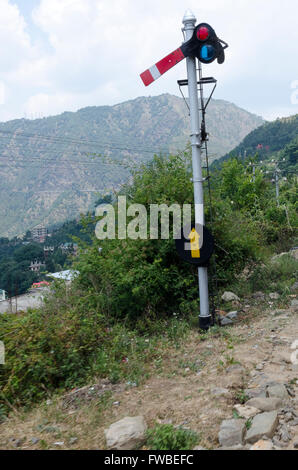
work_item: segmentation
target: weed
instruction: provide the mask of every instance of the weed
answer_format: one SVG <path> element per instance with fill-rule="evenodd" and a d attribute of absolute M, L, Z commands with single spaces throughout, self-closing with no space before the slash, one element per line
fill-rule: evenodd
<path fill-rule="evenodd" d="M 252 424 L 252 419 L 251 418 L 247 420 L 245 424 L 247 430 L 249 430 L 251 428 Z"/>
<path fill-rule="evenodd" d="M 193 431 L 180 427 L 176 428 L 170 424 L 157 424 L 154 428 L 147 431 L 147 444 L 151 450 L 191 450 L 198 443 L 199 439 L 198 434 Z"/>
<path fill-rule="evenodd" d="M 241 404 L 245 404 L 249 399 L 249 398 L 246 394 L 244 390 L 239 390 L 235 395 L 235 401 L 236 401 Z"/>
<path fill-rule="evenodd" d="M 237 362 L 233 356 L 229 356 L 227 355 L 225 356 L 226 362 L 226 364 L 227 366 L 241 364 L 238 361 Z"/>
<path fill-rule="evenodd" d="M 0 404 L 0 424 L 4 422 L 6 419 L 7 418 L 6 409 L 4 406 L 5 405 Z"/>
<path fill-rule="evenodd" d="M 46 450 L 48 449 L 48 445 L 46 441 L 45 440 L 41 440 L 40 439 L 39 444 L 42 450 Z"/>
<path fill-rule="evenodd" d="M 293 379 L 288 383 L 291 385 L 296 385 L 298 382 L 298 378 L 297 377 Z"/>

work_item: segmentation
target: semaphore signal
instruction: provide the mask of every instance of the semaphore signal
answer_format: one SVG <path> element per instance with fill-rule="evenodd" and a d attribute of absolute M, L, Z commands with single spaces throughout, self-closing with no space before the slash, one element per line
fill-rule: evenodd
<path fill-rule="evenodd" d="M 188 85 L 189 95 L 189 106 L 191 125 L 191 140 L 195 211 L 195 226 L 188 231 L 191 248 L 190 253 L 185 261 L 198 264 L 200 311 L 199 323 L 201 329 L 208 330 L 212 323 L 212 317 L 209 310 L 208 271 L 207 265 L 213 250 L 213 238 L 210 233 L 210 243 L 207 242 L 208 238 L 205 226 L 203 183 L 205 179 L 203 178 L 201 156 L 202 148 L 208 139 L 208 135 L 205 128 L 205 116 L 206 108 L 210 100 L 210 98 L 205 106 L 203 95 L 203 85 L 210 83 L 216 84 L 216 80 L 209 77 L 204 79 L 201 75 L 201 64 L 209 64 L 217 60 L 219 64 L 223 64 L 225 60 L 225 49 L 229 46 L 217 36 L 214 29 L 208 23 L 201 23 L 195 27 L 196 19 L 191 11 L 187 10 L 183 18 L 185 41 L 182 46 L 155 64 L 140 75 L 144 85 L 148 86 L 181 61 L 186 58 L 188 79 L 183 81 L 183 85 Z M 202 116 L 200 116 L 198 93 L 198 84 L 200 91 Z M 184 258 L 184 244 L 176 248 Z M 198 83 L 197 69 L 197 59 L 199 62 L 198 67 L 200 75 Z M 202 255 L 207 251 L 206 260 Z"/>
<path fill-rule="evenodd" d="M 225 56 L 224 49 L 228 47 L 226 43 L 218 38 L 213 28 L 208 23 L 201 23 L 195 28 L 191 39 L 187 41 L 180 47 L 155 64 L 140 75 L 145 86 L 148 86 L 184 59 L 188 57 L 196 57 L 201 62 L 205 64 L 209 64 L 217 60 L 220 65 L 225 62 Z"/>

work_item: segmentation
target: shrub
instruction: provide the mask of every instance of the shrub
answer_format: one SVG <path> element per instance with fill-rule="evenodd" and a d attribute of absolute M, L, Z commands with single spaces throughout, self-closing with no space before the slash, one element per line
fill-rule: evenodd
<path fill-rule="evenodd" d="M 180 427 L 176 428 L 170 424 L 157 424 L 154 428 L 147 431 L 147 444 L 151 450 L 192 450 L 194 446 L 198 443 L 199 439 L 198 434 L 193 431 Z"/>
<path fill-rule="evenodd" d="M 110 379 L 114 383 L 122 380 L 138 383 L 146 378 L 150 365 L 160 354 L 164 344 L 177 344 L 184 338 L 187 331 L 186 322 L 173 318 L 166 322 L 158 319 L 151 323 L 149 321 L 142 326 L 139 319 L 139 328 L 143 333 L 128 328 L 122 323 L 110 322 L 99 313 L 93 297 L 88 291 L 77 290 L 75 286 L 67 287 L 62 283 L 55 283 L 54 288 L 56 293 L 48 298 L 44 307 L 21 314 L 0 315 L 0 339 L 5 343 L 6 357 L 6 365 L 1 365 L 0 386 L 0 405 L 29 405 L 49 396 L 54 392 L 62 392 L 66 389 L 82 386 L 98 377 Z"/>

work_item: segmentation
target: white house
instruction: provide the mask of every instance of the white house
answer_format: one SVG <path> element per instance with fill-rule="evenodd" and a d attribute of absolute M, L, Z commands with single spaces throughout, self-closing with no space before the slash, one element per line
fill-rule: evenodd
<path fill-rule="evenodd" d="M 71 282 L 75 277 L 79 275 L 79 272 L 74 270 L 65 270 L 67 271 L 63 271 L 55 273 L 51 273 L 47 274 L 47 277 L 54 279 L 58 279 L 63 280 L 69 282 Z"/>
<path fill-rule="evenodd" d="M 5 301 L 6 299 L 6 294 L 5 290 L 0 289 L 0 301 Z"/>

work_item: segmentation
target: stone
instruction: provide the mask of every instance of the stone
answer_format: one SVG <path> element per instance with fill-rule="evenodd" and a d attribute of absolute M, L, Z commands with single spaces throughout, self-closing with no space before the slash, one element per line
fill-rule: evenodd
<path fill-rule="evenodd" d="M 213 396 L 220 397 L 224 396 L 226 397 L 230 397 L 230 393 L 228 389 L 222 388 L 213 388 L 212 390 L 211 388 L 211 393 Z"/>
<path fill-rule="evenodd" d="M 293 443 L 293 447 L 296 449 L 298 449 L 298 441 L 297 441 Z"/>
<path fill-rule="evenodd" d="M 268 451 L 273 450 L 273 445 L 272 441 L 268 440 L 260 440 L 254 444 L 250 449 L 250 450 L 255 451 Z"/>
<path fill-rule="evenodd" d="M 270 412 L 266 412 L 261 414 L 256 415 L 253 419 L 251 427 L 248 431 L 245 440 L 245 442 L 253 444 L 264 437 L 272 438 L 274 435 L 278 425 L 278 418 L 277 411 Z"/>
<path fill-rule="evenodd" d="M 296 249 L 292 249 L 289 254 L 296 260 L 298 260 L 298 248 L 294 248 Z"/>
<path fill-rule="evenodd" d="M 298 290 L 298 282 L 295 282 L 291 288 L 291 291 L 294 292 Z"/>
<path fill-rule="evenodd" d="M 261 411 L 266 412 L 274 411 L 279 409 L 282 405 L 282 401 L 280 398 L 274 397 L 269 398 L 263 397 L 255 397 L 257 398 L 253 398 L 246 402 L 246 406 L 253 407 Z"/>
<path fill-rule="evenodd" d="M 220 431 L 218 436 L 219 442 L 222 447 L 234 447 L 238 445 L 242 445 L 245 432 L 245 421 L 238 419 L 232 419 L 230 420 L 224 420 L 221 424 Z"/>
<path fill-rule="evenodd" d="M 285 315 L 288 311 L 289 310 L 277 309 L 279 310 L 274 310 L 271 312 L 270 313 L 271 316 L 279 317 L 280 316 Z"/>
<path fill-rule="evenodd" d="M 291 302 L 291 308 L 297 308 L 298 306 L 298 300 L 297 299 L 293 299 Z"/>
<path fill-rule="evenodd" d="M 289 398 L 288 392 L 284 384 L 275 384 L 275 385 L 269 386 L 267 387 L 266 394 L 269 397 L 274 397 L 279 398 L 282 400 Z"/>
<path fill-rule="evenodd" d="M 235 446 L 225 446 L 215 449 L 217 451 L 234 451 L 247 450 L 244 448 L 246 447 L 241 445 L 237 445 Z"/>
<path fill-rule="evenodd" d="M 245 371 L 244 367 L 240 364 L 234 364 L 226 368 L 226 372 L 228 373 L 237 371 L 238 372 L 245 372 Z"/>
<path fill-rule="evenodd" d="M 290 434 L 286 426 L 282 426 L 282 427 L 279 432 L 280 439 L 284 442 L 288 442 L 292 439 L 291 438 Z"/>
<path fill-rule="evenodd" d="M 59 442 L 55 442 L 54 445 L 55 446 L 60 447 L 64 446 L 64 442 L 62 441 L 57 441 Z"/>
<path fill-rule="evenodd" d="M 117 422 L 112 424 L 109 428 L 104 431 L 107 445 L 108 449 L 123 450 L 134 450 L 139 448 L 145 442 L 146 438 L 146 433 L 147 427 L 143 416 L 138 416 L 136 417 L 126 417 L 121 420 Z"/>
<path fill-rule="evenodd" d="M 266 397 L 266 393 L 264 388 L 257 388 L 253 389 L 246 389 L 244 390 L 245 396 L 249 399 L 251 399 L 261 397 Z M 248 406 L 252 406 L 254 405 L 250 405 Z"/>
<path fill-rule="evenodd" d="M 257 299 L 263 299 L 264 301 L 265 297 L 265 294 L 262 292 L 255 292 L 252 296 L 252 298 Z"/>
<path fill-rule="evenodd" d="M 234 322 L 233 321 L 226 317 L 220 317 L 220 322 L 221 326 L 229 326 L 234 324 Z"/>
<path fill-rule="evenodd" d="M 276 449 L 281 449 L 289 446 L 287 445 L 289 444 L 286 444 L 282 442 L 278 439 L 275 436 L 272 440 L 274 445 Z"/>
<path fill-rule="evenodd" d="M 279 259 L 284 256 L 289 256 L 289 253 L 288 252 L 284 252 L 273 256 L 272 259 L 272 261 L 275 261 Z"/>
<path fill-rule="evenodd" d="M 280 296 L 279 294 L 275 292 L 276 293 L 271 293 L 269 294 L 269 298 L 272 300 L 277 300 L 281 297 Z"/>
<path fill-rule="evenodd" d="M 19 438 L 21 439 L 15 438 L 11 438 L 10 441 L 14 448 L 18 448 L 21 447 L 24 442 L 25 442 L 25 438 Z"/>
<path fill-rule="evenodd" d="M 287 412 L 285 415 L 285 421 L 288 422 L 292 420 L 293 416 L 291 412 Z"/>
<path fill-rule="evenodd" d="M 226 317 L 220 317 L 220 322 L 221 326 L 229 326 L 233 325 L 233 321 L 230 319 Z"/>
<path fill-rule="evenodd" d="M 33 437 L 31 438 L 31 442 L 34 446 L 35 445 L 40 442 L 40 439 L 38 438 Z"/>
<path fill-rule="evenodd" d="M 222 295 L 222 299 L 224 302 L 228 302 L 235 301 L 240 302 L 240 298 L 235 294 L 227 291 Z"/>
<path fill-rule="evenodd" d="M 227 318 L 231 320 L 237 320 L 238 316 L 238 312 L 236 311 L 232 311 L 234 312 L 230 312 L 226 315 L 226 319 Z"/>
<path fill-rule="evenodd" d="M 239 371 L 235 371 L 235 372 L 228 374 L 222 381 L 224 386 L 229 388 L 230 389 L 243 388 L 243 372 Z"/>
<path fill-rule="evenodd" d="M 240 418 L 244 418 L 247 420 L 252 418 L 257 415 L 261 411 L 258 409 L 253 407 L 242 405 L 235 405 L 234 408 L 235 412 L 236 411 Z"/>
<path fill-rule="evenodd" d="M 293 420 L 289 422 L 289 424 L 291 427 L 295 427 L 298 426 L 298 418 L 297 418 L 293 419 Z"/>
<path fill-rule="evenodd" d="M 197 446 L 192 450 L 197 451 L 205 451 L 208 449 L 203 448 L 205 447 L 199 446 Z"/>
<path fill-rule="evenodd" d="M 78 440 L 78 438 L 74 437 L 73 437 L 69 439 L 69 443 L 70 445 L 74 445 Z"/>
<path fill-rule="evenodd" d="M 274 355 L 271 361 L 271 363 L 275 363 L 280 364 L 285 363 L 290 364 L 291 362 L 291 360 L 290 353 L 280 352 Z"/>

